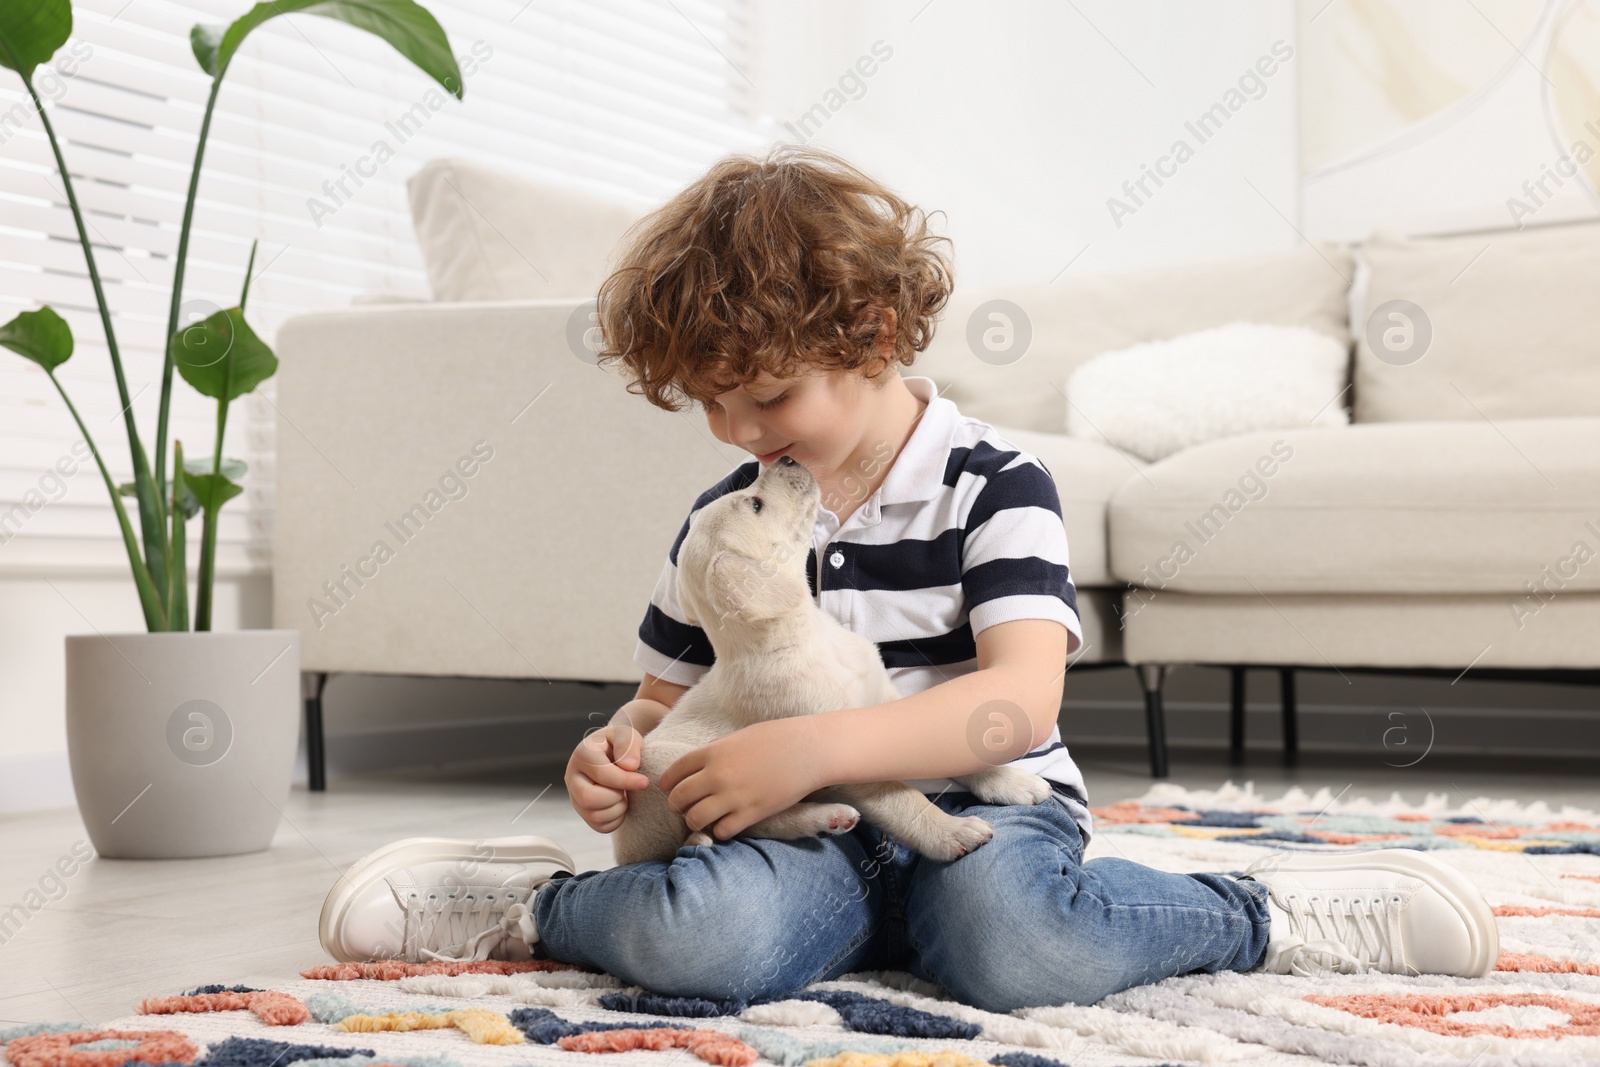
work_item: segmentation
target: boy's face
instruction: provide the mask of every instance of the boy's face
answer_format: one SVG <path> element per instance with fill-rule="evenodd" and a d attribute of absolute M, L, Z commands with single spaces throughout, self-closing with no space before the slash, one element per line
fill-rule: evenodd
<path fill-rule="evenodd" d="M 843 466 L 866 433 L 877 388 L 857 372 L 813 370 L 796 379 L 779 379 L 764 372 L 751 383 L 717 395 L 707 410 L 708 425 L 716 438 L 751 452 L 765 468 L 786 454 L 819 477 L 827 477 Z"/>

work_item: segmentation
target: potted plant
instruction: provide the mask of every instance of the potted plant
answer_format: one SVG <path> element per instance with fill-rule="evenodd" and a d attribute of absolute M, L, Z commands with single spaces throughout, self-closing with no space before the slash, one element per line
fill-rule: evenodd
<path fill-rule="evenodd" d="M 110 312 L 70 174 L 32 75 L 66 43 L 73 27 L 70 0 L 0 0 L 0 65 L 20 76 L 48 138 L 77 228 L 118 388 L 132 462 L 133 482 L 118 486 L 55 371 L 73 355 L 73 335 L 67 322 L 48 306 L 23 312 L 0 328 L 0 345 L 35 363 L 50 377 L 89 446 L 110 495 L 148 630 L 66 637 L 66 707 L 69 756 L 79 809 L 97 852 L 103 857 L 164 858 L 236 854 L 269 848 L 289 789 L 299 724 L 299 633 L 291 628 L 218 632 L 211 629 L 218 513 L 238 493 L 245 464 L 221 454 L 229 405 L 275 373 L 278 360 L 247 323 L 244 312 L 255 251 L 253 243 L 237 306 L 180 323 L 184 268 L 200 173 L 213 110 L 226 72 L 246 37 L 259 25 L 281 14 L 304 13 L 331 17 L 379 36 L 460 100 L 464 86 L 445 34 L 432 14 L 411 0 L 274 0 L 258 4 L 230 25 L 195 25 L 190 34 L 191 51 L 212 83 L 202 118 L 175 257 L 155 448 L 147 453 L 138 432 Z M 175 440 L 168 478 L 167 427 L 174 368 L 189 385 L 217 402 L 216 436 L 208 455 L 186 457 Z M 201 516 L 194 612 L 188 609 L 188 522 Z M 137 502 L 138 533 L 121 499 L 125 496 Z"/>

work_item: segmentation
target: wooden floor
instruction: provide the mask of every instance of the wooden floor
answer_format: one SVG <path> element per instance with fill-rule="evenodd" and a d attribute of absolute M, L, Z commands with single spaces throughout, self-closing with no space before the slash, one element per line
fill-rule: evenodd
<path fill-rule="evenodd" d="M 293 790 L 272 848 L 255 854 L 204 860 L 153 861 L 91 860 L 66 881 L 66 892 L 31 915 L 0 947 L 0 1025 L 45 1021 L 100 1023 L 132 1013 L 137 1000 L 211 982 L 261 985 L 295 978 L 301 968 L 328 961 L 317 940 L 317 920 L 322 900 L 339 873 L 366 852 L 397 838 L 421 835 L 480 837 L 535 833 L 551 836 L 572 854 L 581 871 L 612 866 L 609 838 L 589 830 L 570 808 L 560 779 L 526 769 L 399 773 L 333 780 L 325 794 Z M 1448 793 L 1460 805 L 1470 796 L 1508 797 L 1600 809 L 1600 779 L 1582 763 L 1506 765 L 1435 757 L 1406 771 L 1386 766 L 1381 757 L 1303 758 L 1300 767 L 1288 771 L 1269 753 L 1253 753 L 1244 768 L 1228 767 L 1221 755 L 1175 752 L 1171 781 L 1193 788 L 1214 788 L 1226 780 L 1253 780 L 1258 790 L 1273 796 L 1292 784 L 1384 799 L 1394 790 L 1417 802 L 1428 792 Z M 0 912 L 11 908 L 87 835 L 75 808 L 0 817 Z M 1075 754 L 1087 771 L 1091 802 L 1098 805 L 1141 796 L 1151 784 L 1141 752 L 1079 750 Z"/>

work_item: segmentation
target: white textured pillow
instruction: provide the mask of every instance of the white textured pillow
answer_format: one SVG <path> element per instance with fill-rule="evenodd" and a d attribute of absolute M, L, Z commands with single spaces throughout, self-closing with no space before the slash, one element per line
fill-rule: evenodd
<path fill-rule="evenodd" d="M 577 185 L 530 178 L 463 158 L 441 157 L 427 161 L 406 181 L 415 234 L 435 302 L 488 301 L 543 298 L 592 297 L 611 269 L 621 237 L 642 212 L 634 206 L 602 198 Z"/>
<path fill-rule="evenodd" d="M 1345 344 L 1308 328 L 1237 322 L 1161 341 L 1144 343 L 1098 355 L 1078 367 L 1066 381 L 1068 435 L 1103 442 L 1150 461 L 1216 438 L 1262 429 L 1348 425 L 1349 417 L 1343 398 L 1349 379 L 1349 354 Z"/>

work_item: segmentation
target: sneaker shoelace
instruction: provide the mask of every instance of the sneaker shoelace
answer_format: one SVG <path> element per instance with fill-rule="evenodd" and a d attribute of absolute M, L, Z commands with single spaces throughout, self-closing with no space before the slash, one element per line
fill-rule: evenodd
<path fill-rule="evenodd" d="M 533 917 L 524 902 L 504 904 L 505 897 L 493 901 L 487 894 L 471 894 L 463 898 L 439 896 L 431 894 L 407 902 L 403 947 L 405 958 L 421 960 L 482 960 L 513 957 L 490 955 L 499 947 L 520 945 L 522 950 L 516 958 L 528 958 L 537 939 Z"/>
<path fill-rule="evenodd" d="M 1308 977 L 1329 973 L 1362 974 L 1371 971 L 1410 973 L 1402 963 L 1400 915 L 1403 899 L 1395 895 L 1324 896 L 1320 894 L 1272 893 L 1289 920 L 1289 931 L 1269 942 L 1265 964 L 1270 971 Z"/>

